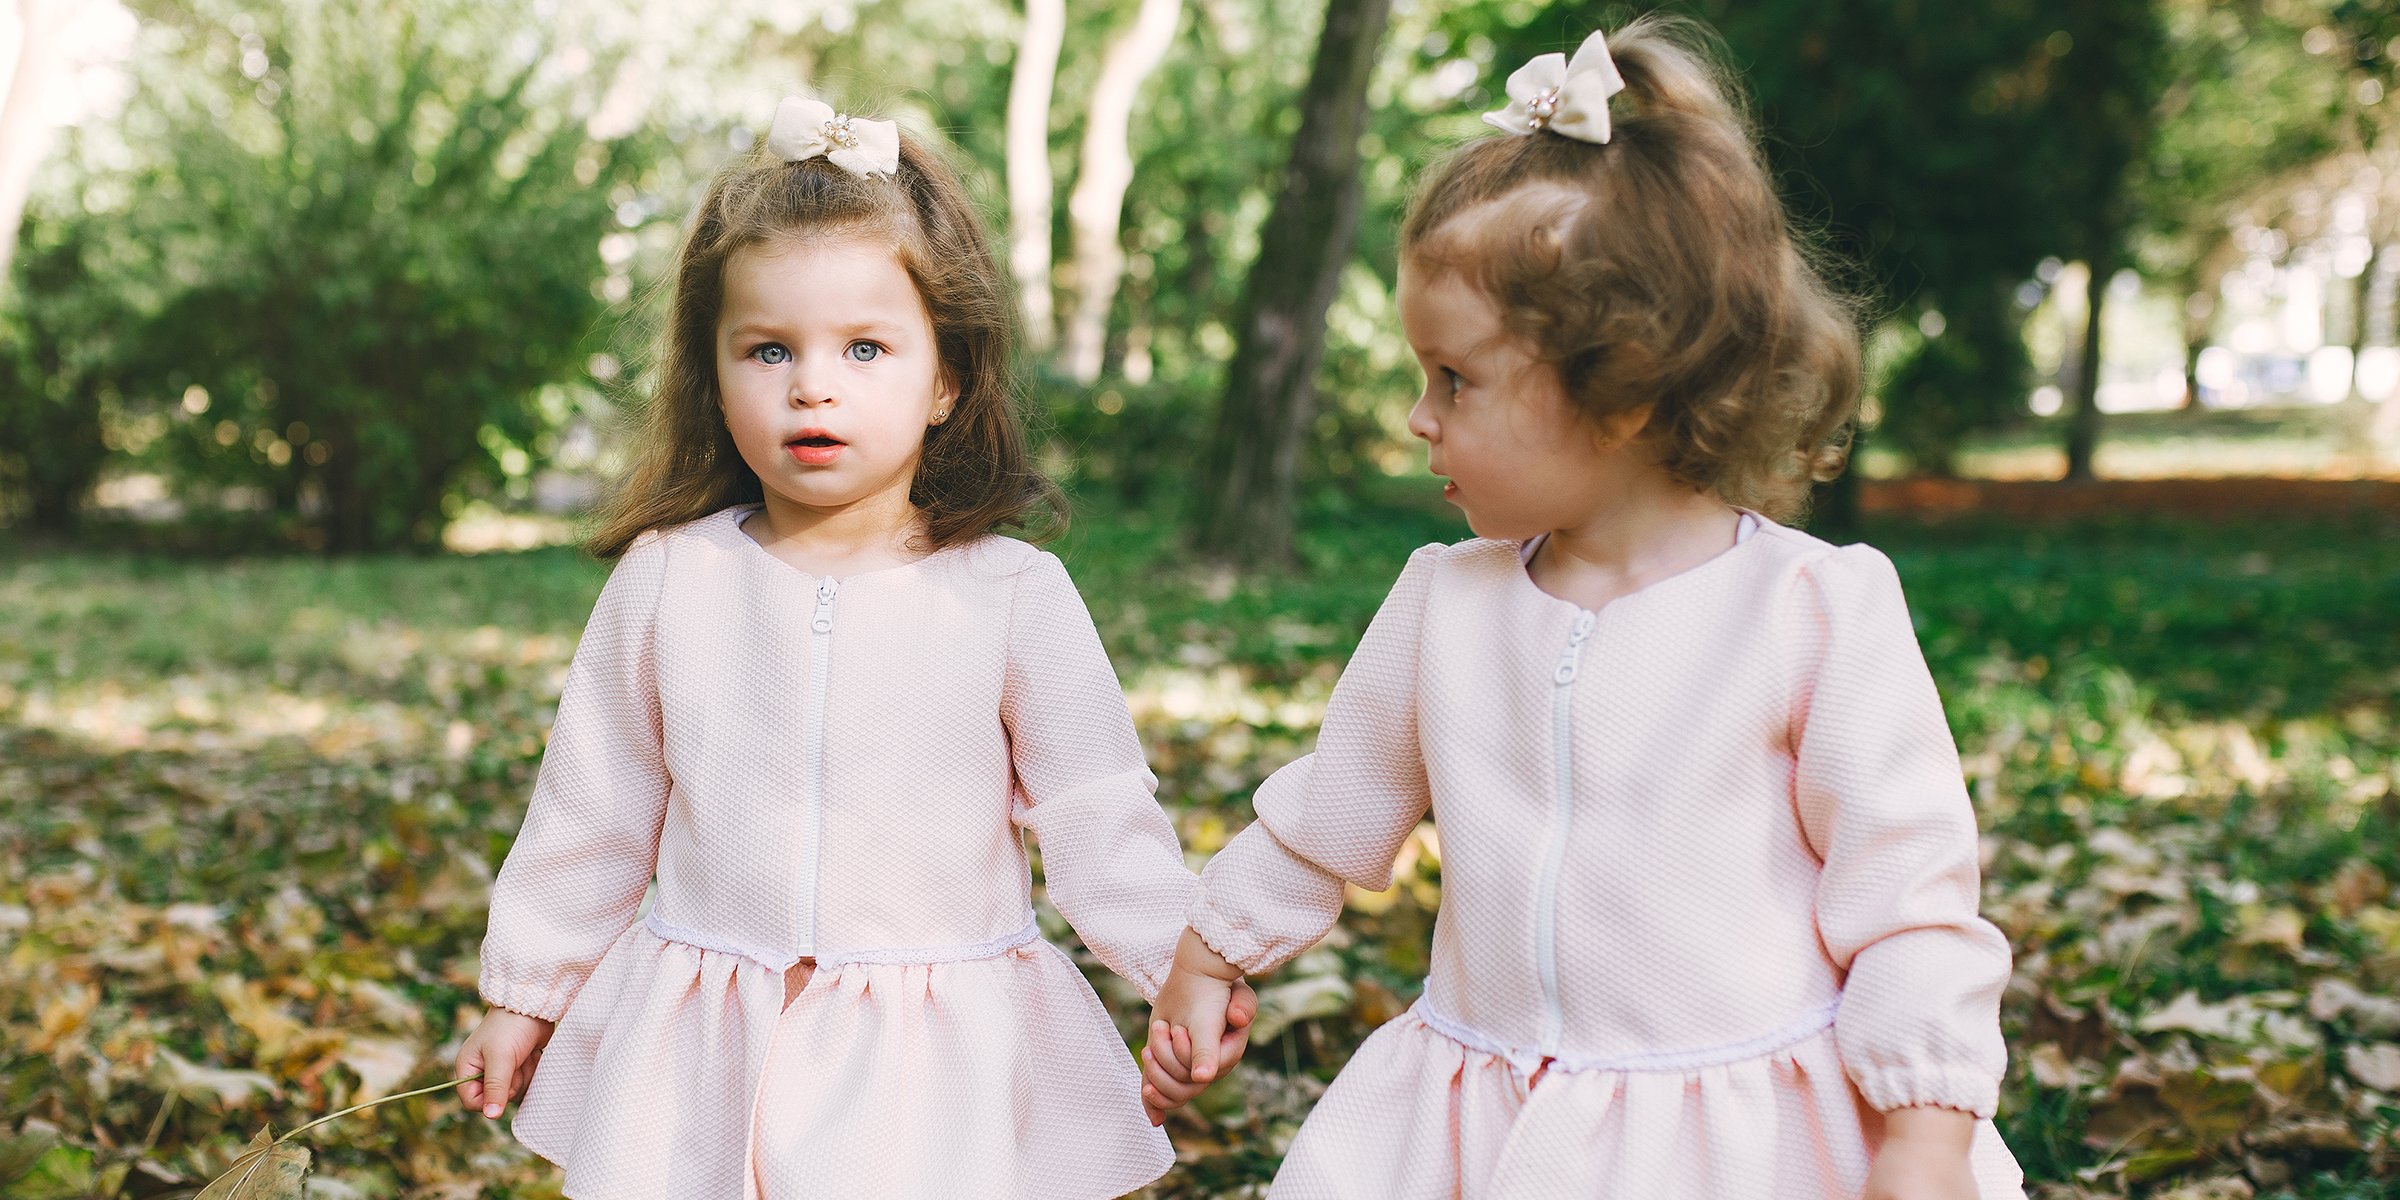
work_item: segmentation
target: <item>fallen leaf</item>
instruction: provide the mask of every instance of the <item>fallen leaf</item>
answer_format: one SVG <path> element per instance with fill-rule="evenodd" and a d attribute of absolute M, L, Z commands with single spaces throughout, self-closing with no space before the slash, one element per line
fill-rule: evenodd
<path fill-rule="evenodd" d="M 1254 1043 L 1269 1041 L 1297 1021 L 1331 1015 L 1345 1011 L 1353 1000 L 1353 990 L 1349 982 L 1337 975 L 1313 975 L 1258 990 L 1259 1008 L 1253 1022 L 1251 1037 Z"/>
<path fill-rule="evenodd" d="M 2229 1038 L 2237 1036 L 2237 1027 L 2245 1031 L 2254 1016 L 2251 1006 L 2238 999 L 2217 1004 L 2208 1004 L 2199 1000 L 2196 992 L 2188 990 L 2178 996 L 2165 1008 L 2141 1018 L 2135 1025 L 2142 1032 L 2181 1030 L 2212 1037 Z"/>
<path fill-rule="evenodd" d="M 2359 1138 L 2346 1122 L 2330 1118 L 2312 1117 L 2278 1123 L 2252 1133 L 2245 1139 L 2253 1148 L 2270 1152 L 2286 1152 L 2296 1150 L 2325 1150 L 2356 1151 L 2362 1148 Z"/>
<path fill-rule="evenodd" d="M 2170 1190 L 2152 1193 L 2153 1200 L 2248 1200 L 2255 1195 L 2255 1189 L 2248 1181 L 2239 1176 L 2226 1176 L 2188 1183 Z"/>
<path fill-rule="evenodd" d="M 30 1173 L 34 1167 L 57 1143 L 56 1135 L 46 1130 L 31 1130 L 21 1135 L 0 1139 L 0 1188 L 14 1182 Z"/>
<path fill-rule="evenodd" d="M 193 1200 L 302 1200 L 305 1177 L 311 1160 L 310 1150 L 297 1144 L 275 1142 L 267 1128 L 262 1128 L 228 1170 L 199 1192 Z"/>
<path fill-rule="evenodd" d="M 2057 1043 L 2047 1042 L 2035 1046 L 2028 1057 L 2031 1071 L 2038 1083 L 2045 1087 L 2059 1089 L 2078 1087 L 2095 1081 L 2098 1077 L 2097 1072 L 2070 1061 Z"/>
<path fill-rule="evenodd" d="M 255 1071 L 214 1068 L 192 1063 L 162 1046 L 157 1051 L 160 1073 L 163 1077 L 163 1089 L 189 1100 L 216 1099 L 228 1106 L 238 1106 L 247 1103 L 252 1094 L 262 1092 L 270 1097 L 280 1097 L 280 1088 L 270 1076 Z"/>
<path fill-rule="evenodd" d="M 259 1060 L 269 1063 L 282 1058 L 304 1025 L 284 1011 L 280 1003 L 267 998 L 264 985 L 255 981 L 245 982 L 228 974 L 215 980 L 213 990 L 233 1021 L 257 1039 Z"/>
<path fill-rule="evenodd" d="M 2355 1080 L 2377 1090 L 2388 1092 L 2400 1090 L 2400 1046 L 2389 1042 L 2355 1043 L 2343 1047 L 2342 1059 L 2345 1070 Z"/>
<path fill-rule="evenodd" d="M 407 1078 L 421 1057 L 421 1049 L 416 1043 L 398 1039 L 352 1037 L 337 1059 L 358 1074 L 362 1085 L 357 1097 L 360 1102 L 375 1100 L 390 1093 Z"/>
<path fill-rule="evenodd" d="M 2323 978 L 2314 985 L 2307 1000 L 2310 1016 L 2329 1023 L 2347 1017 L 2353 1029 L 2372 1035 L 2388 1035 L 2400 1033 L 2400 1000 L 2368 994 L 2349 982 L 2335 978 Z"/>

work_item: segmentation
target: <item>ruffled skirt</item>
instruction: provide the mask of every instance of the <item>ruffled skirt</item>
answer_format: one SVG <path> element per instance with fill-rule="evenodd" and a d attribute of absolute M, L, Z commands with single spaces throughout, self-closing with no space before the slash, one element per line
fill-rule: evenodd
<path fill-rule="evenodd" d="M 1270 1190 L 1272 1200 L 1465 1198 L 1469 1200 L 1746 1200 L 1752 1198 L 1855 1200 L 1863 1188 L 1881 1121 L 1846 1080 L 1830 1028 L 1764 1056 L 1686 1071 L 1553 1071 L 1529 1089 L 1526 1074 L 1500 1056 L 1463 1045 L 1429 1027 L 1412 1011 L 1384 1025 L 1364 1043 L 1306 1120 Z M 1970 1158 L 1983 1200 L 2023 1200 L 2022 1173 L 1990 1122 L 1979 1122 Z"/>
<path fill-rule="evenodd" d="M 1143 1117 L 1137 1068 L 1089 985 L 1062 952 L 1039 940 L 990 958 L 925 964 L 849 963 L 821 968 L 785 1009 L 782 974 L 746 957 L 665 941 L 640 924 L 620 937 L 559 1023 L 513 1127 L 519 1141 L 565 1169 L 565 1194 L 575 1200 L 799 1200 L 812 1197 L 1014 1197 L 1092 1200 L 1123 1195 L 1159 1177 L 1174 1160 L 1169 1142 Z"/>

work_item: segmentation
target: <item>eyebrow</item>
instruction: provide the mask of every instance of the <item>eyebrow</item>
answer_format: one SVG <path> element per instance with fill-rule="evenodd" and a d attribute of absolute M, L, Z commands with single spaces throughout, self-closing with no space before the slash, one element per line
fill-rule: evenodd
<path fill-rule="evenodd" d="M 778 323 L 770 320 L 750 320 L 731 326 L 724 334 L 730 341 L 752 336 L 779 337 L 788 331 Z M 858 336 L 864 334 L 885 334 L 905 328 L 901 323 L 879 318 L 870 318 L 832 327 L 835 332 L 848 336 Z"/>

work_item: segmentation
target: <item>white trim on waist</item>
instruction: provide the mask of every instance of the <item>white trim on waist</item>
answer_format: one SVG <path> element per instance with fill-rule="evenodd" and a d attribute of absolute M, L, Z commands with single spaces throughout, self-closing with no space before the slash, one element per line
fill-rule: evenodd
<path fill-rule="evenodd" d="M 907 965 L 970 961 L 995 957 L 1039 940 L 1040 932 L 1036 916 L 1029 909 L 1025 924 L 1014 932 L 979 942 L 920 946 L 828 951 L 813 956 L 819 969 L 852 964 Z M 699 949 L 738 956 L 777 972 L 787 971 L 801 960 L 796 955 L 778 955 L 668 922 L 661 914 L 664 905 L 654 904 L 643 924 L 654 935 L 663 940 L 690 945 Z"/>
<path fill-rule="evenodd" d="M 1839 1006 L 1839 997 L 1768 1033 L 1739 1042 L 1679 1051 L 1618 1056 L 1557 1055 L 1550 1062 L 1550 1070 L 1573 1072 L 1682 1072 L 1755 1058 L 1792 1046 L 1832 1026 Z M 1530 1075 L 1544 1060 L 1538 1051 L 1509 1046 L 1498 1038 L 1437 1011 L 1422 995 L 1408 1011 L 1429 1029 L 1466 1047 L 1504 1059 L 1521 1072 Z"/>

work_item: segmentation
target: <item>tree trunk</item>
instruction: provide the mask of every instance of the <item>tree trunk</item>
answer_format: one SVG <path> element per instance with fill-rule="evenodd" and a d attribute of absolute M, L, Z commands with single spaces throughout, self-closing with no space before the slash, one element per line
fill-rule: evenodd
<path fill-rule="evenodd" d="M 2100 414 L 2097 404 L 2102 358 L 2102 320 L 2106 293 L 2113 266 L 2103 254 L 2091 255 L 2086 290 L 2087 306 L 2086 327 L 2079 351 L 2079 371 L 2072 399 L 2067 444 L 2068 465 L 2065 479 L 2070 482 L 2094 481 L 2093 463 L 2100 430 Z"/>
<path fill-rule="evenodd" d="M 8 279 L 20 223 L 34 174 L 48 150 L 52 135 L 42 113 L 42 100 L 61 57 L 57 41 L 73 0 L 18 0 L 20 42 L 5 101 L 0 103 L 0 285 Z"/>
<path fill-rule="evenodd" d="M 1125 192 L 1135 169 L 1128 145 L 1129 114 L 1141 84 L 1172 43 L 1181 12 L 1181 0 L 1143 0 L 1133 27 L 1108 48 L 1089 103 L 1077 183 L 1068 201 L 1076 267 L 1077 304 L 1066 327 L 1060 365 L 1076 382 L 1090 384 L 1101 372 L 1108 317 L 1125 263 L 1118 232 Z"/>
<path fill-rule="evenodd" d="M 1366 110 L 1366 93 L 1390 11 L 1390 0 L 1329 0 L 1318 51 L 1301 104 L 1301 120 L 1276 203 L 1261 231 L 1258 255 L 1245 283 L 1237 343 L 1199 486 L 1196 540 L 1204 551 L 1256 565 L 1288 563 L 1300 462 L 1315 412 L 1315 378 L 1323 354 L 1325 318 L 1349 258 L 1361 202 L 1358 141 Z"/>
<path fill-rule="evenodd" d="M 1045 355 L 1055 343 L 1056 329 L 1051 281 L 1053 190 L 1048 138 L 1051 100 L 1065 23 L 1065 0 L 1026 0 L 1026 23 L 1012 75 L 1006 119 L 1006 168 L 1011 230 L 1010 266 L 1019 291 L 1027 348 Z"/>

